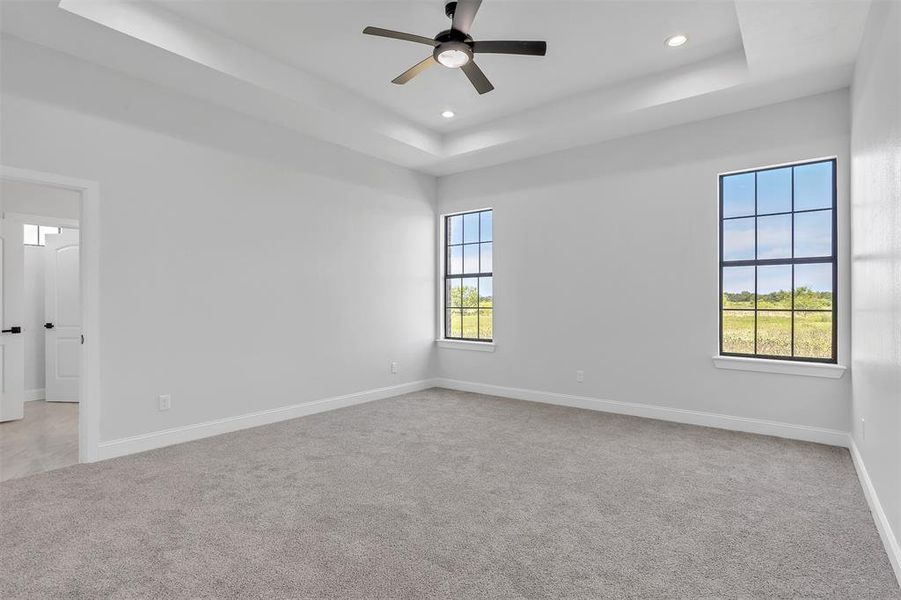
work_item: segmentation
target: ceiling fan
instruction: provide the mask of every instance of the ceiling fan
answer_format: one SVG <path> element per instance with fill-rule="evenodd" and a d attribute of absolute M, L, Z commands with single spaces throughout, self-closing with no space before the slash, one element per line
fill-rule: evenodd
<path fill-rule="evenodd" d="M 397 84 L 405 84 L 417 75 L 432 66 L 439 63 L 448 68 L 461 68 L 480 95 L 489 92 L 495 88 L 474 61 L 474 55 L 480 53 L 527 55 L 544 56 L 546 52 L 546 41 L 474 41 L 470 35 L 470 28 L 483 0 L 460 0 L 447 2 L 445 6 L 446 15 L 452 19 L 451 28 L 439 33 L 433 38 L 374 27 L 367 27 L 362 31 L 365 34 L 403 40 L 428 45 L 434 47 L 432 55 L 407 70 L 391 82 Z"/>

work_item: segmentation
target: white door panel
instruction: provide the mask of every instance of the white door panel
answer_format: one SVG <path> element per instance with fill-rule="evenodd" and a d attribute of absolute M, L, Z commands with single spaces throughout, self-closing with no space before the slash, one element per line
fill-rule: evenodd
<path fill-rule="evenodd" d="M 45 319 L 48 325 L 45 331 L 45 366 L 46 374 L 45 391 L 47 401 L 64 402 L 78 402 L 81 343 L 81 321 L 79 271 L 79 239 L 77 230 L 63 229 L 59 235 L 47 235 L 45 253 Z"/>
<path fill-rule="evenodd" d="M 0 300 L 0 322 L 4 331 L 21 326 L 24 309 L 24 263 L 23 224 L 0 219 Z M 24 343 L 22 335 L 7 332 L 0 335 L 0 422 L 23 418 L 24 400 Z"/>

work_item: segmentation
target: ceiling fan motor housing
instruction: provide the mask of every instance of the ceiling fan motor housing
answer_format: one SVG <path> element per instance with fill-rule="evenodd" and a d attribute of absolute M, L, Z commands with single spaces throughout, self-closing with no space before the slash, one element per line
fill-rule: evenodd
<path fill-rule="evenodd" d="M 453 41 L 456 42 L 471 42 L 473 41 L 471 37 L 455 29 L 448 29 L 437 34 L 434 39 L 440 44 Z"/>
<path fill-rule="evenodd" d="M 450 29 L 441 32 L 435 37 L 435 41 L 439 44 L 434 48 L 433 55 L 435 60 L 446 67 L 451 68 L 459 67 L 469 62 L 473 59 L 473 53 L 471 43 L 473 38 L 455 29 Z"/>

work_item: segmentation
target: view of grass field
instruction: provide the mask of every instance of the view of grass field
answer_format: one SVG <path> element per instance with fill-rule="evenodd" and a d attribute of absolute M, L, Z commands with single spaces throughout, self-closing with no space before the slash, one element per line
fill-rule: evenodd
<path fill-rule="evenodd" d="M 446 331 L 449 337 L 458 338 L 489 340 L 493 338 L 493 301 L 491 295 L 491 278 L 479 278 L 448 280 L 448 302 Z M 481 286 L 482 294 L 478 293 Z"/>
<path fill-rule="evenodd" d="M 794 309 L 821 310 L 832 310 L 832 292 L 816 291 L 804 286 L 795 288 L 794 303 Z M 770 293 L 758 295 L 756 308 L 760 310 L 769 309 L 792 309 L 792 293 L 787 290 L 779 290 Z M 753 292 L 744 291 L 736 293 L 723 293 L 723 309 L 755 309 L 755 296 Z"/>
<path fill-rule="evenodd" d="M 489 309 L 449 309 L 449 326 L 448 330 L 451 334 L 447 337 L 468 339 L 491 340 L 493 337 L 493 310 Z"/>
<path fill-rule="evenodd" d="M 832 358 L 832 292 L 818 292 L 805 287 L 795 289 L 795 309 L 792 313 L 792 295 L 787 289 L 757 296 L 756 327 L 756 354 L 774 356 L 791 356 L 809 358 Z M 755 328 L 754 293 L 745 292 L 723 293 L 723 351 L 729 353 L 755 354 Z M 792 352 L 792 319 L 794 319 L 794 355 Z"/>

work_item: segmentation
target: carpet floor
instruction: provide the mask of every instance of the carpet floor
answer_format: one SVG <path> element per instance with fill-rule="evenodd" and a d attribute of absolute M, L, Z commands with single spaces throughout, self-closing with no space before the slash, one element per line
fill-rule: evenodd
<path fill-rule="evenodd" d="M 466 598 L 818 598 L 890 600 L 901 596 L 846 449 L 801 442 L 435 389 L 89 465 L 80 465 L 0 483 L 0 598 L 17 598 Z"/>

